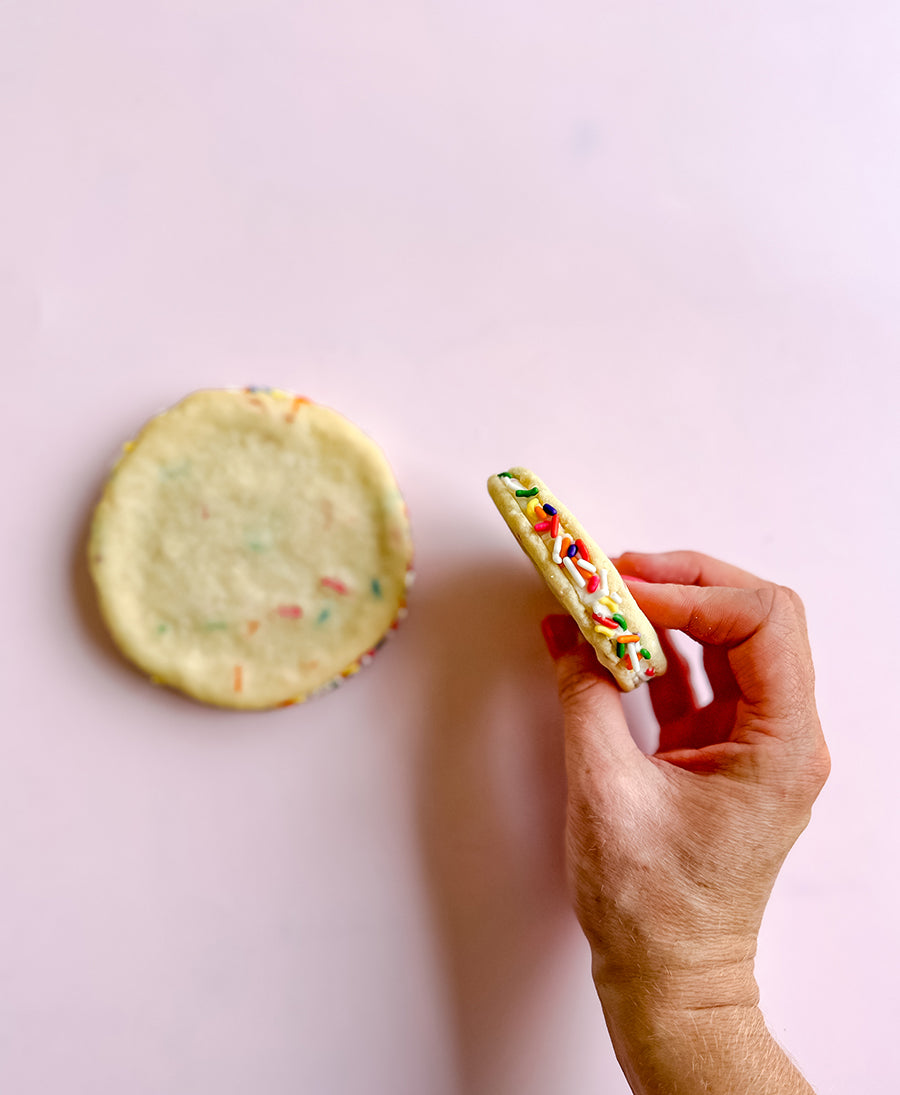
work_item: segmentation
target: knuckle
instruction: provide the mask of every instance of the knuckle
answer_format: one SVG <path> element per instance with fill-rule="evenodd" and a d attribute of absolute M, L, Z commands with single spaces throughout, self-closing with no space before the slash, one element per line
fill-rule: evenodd
<path fill-rule="evenodd" d="M 825 784 L 831 773 L 831 756 L 826 744 L 822 741 L 816 750 L 809 764 L 809 773 L 817 794 Z"/>
<path fill-rule="evenodd" d="M 561 676 L 558 687 L 560 701 L 564 708 L 577 708 L 592 691 L 596 683 L 596 677 L 580 671 L 575 671 Z"/>
<path fill-rule="evenodd" d="M 781 585 L 775 587 L 777 596 L 780 602 L 787 606 L 789 605 L 801 618 L 805 620 L 805 607 L 802 599 L 796 591 L 789 587 Z"/>

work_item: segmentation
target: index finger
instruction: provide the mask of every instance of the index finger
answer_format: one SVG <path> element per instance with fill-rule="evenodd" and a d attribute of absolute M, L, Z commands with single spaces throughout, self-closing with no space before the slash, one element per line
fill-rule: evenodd
<path fill-rule="evenodd" d="M 743 569 L 710 556 L 694 551 L 681 550 L 659 553 L 626 552 L 613 561 L 622 575 L 632 575 L 650 582 L 663 583 L 675 583 L 683 585 L 720 586 L 736 588 L 762 588 L 772 584 Z"/>
<path fill-rule="evenodd" d="M 792 738 L 808 732 L 810 717 L 815 721 L 814 675 L 806 630 L 796 596 L 782 587 L 767 584 L 757 588 L 708 587 L 649 583 L 632 590 L 653 626 L 681 630 L 702 644 L 725 649 L 745 710 L 744 726 L 783 738 Z"/>

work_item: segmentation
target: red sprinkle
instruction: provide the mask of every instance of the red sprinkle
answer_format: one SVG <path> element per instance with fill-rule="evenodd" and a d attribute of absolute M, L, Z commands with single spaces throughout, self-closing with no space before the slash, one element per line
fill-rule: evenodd
<path fill-rule="evenodd" d="M 651 677 L 655 675 L 655 670 L 651 667 L 647 667 L 644 672 L 647 677 Z"/>
<path fill-rule="evenodd" d="M 592 562 L 591 557 L 582 539 L 575 539 L 575 545 L 582 558 L 587 562 Z"/>
<path fill-rule="evenodd" d="M 331 589 L 342 595 L 345 595 L 350 591 L 344 583 L 337 579 L 325 576 L 321 580 L 321 585 Z"/>
<path fill-rule="evenodd" d="M 544 520 L 537 523 L 533 526 L 535 531 L 542 532 L 546 531 L 551 528 L 551 522 L 548 520 Z"/>
<path fill-rule="evenodd" d="M 551 525 L 550 530 L 551 536 L 556 537 L 559 533 L 559 524 L 560 524 L 558 515 L 554 514 L 551 520 Z"/>
<path fill-rule="evenodd" d="M 592 618 L 602 625 L 611 629 L 615 630 L 618 628 L 618 624 L 613 620 L 592 613 Z"/>
<path fill-rule="evenodd" d="M 296 619 L 300 618 L 302 615 L 302 608 L 298 605 L 286 605 L 288 604 L 279 606 L 276 611 L 278 615 L 285 618 Z"/>
<path fill-rule="evenodd" d="M 594 593 L 599 587 L 600 583 L 600 579 L 597 574 L 593 574 L 588 578 L 586 587 L 588 593 Z"/>

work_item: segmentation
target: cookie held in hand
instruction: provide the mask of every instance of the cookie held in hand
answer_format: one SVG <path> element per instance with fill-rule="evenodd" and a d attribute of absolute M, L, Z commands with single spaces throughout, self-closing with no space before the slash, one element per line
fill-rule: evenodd
<path fill-rule="evenodd" d="M 151 678 L 209 704 L 254 709 L 296 704 L 348 677 L 367 661 L 403 614 L 413 552 L 406 509 L 390 467 L 376 444 L 341 415 L 312 401 L 272 389 L 198 391 L 150 421 L 125 451 L 107 484 L 91 525 L 89 562 L 104 619 L 119 649 Z"/>
<path fill-rule="evenodd" d="M 600 662 L 607 668 L 623 691 L 630 691 L 666 671 L 666 659 L 655 632 L 611 562 L 573 516 L 549 491 L 543 482 L 528 469 L 516 467 L 488 478 L 488 490 L 497 508 L 557 599 L 575 620 L 586 639 L 593 647 Z"/>

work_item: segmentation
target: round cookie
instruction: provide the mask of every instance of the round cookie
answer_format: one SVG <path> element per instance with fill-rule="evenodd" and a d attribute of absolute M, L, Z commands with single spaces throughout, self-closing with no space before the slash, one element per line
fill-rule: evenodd
<path fill-rule="evenodd" d="M 406 509 L 390 467 L 378 446 L 345 418 L 329 409 L 275 389 L 198 391 L 150 421 L 125 451 L 107 484 L 92 521 L 88 558 L 104 618 L 119 649 L 155 681 L 174 687 L 205 703 L 255 710 L 298 703 L 340 681 L 366 663 L 405 610 L 405 593 L 411 577 L 412 546 Z"/>
<path fill-rule="evenodd" d="M 560 503 L 534 473 L 525 468 L 516 467 L 488 478 L 488 490 L 497 508 L 555 596 L 575 620 L 588 642 L 593 646 L 599 661 L 610 671 L 622 691 L 630 691 L 666 671 L 666 660 L 655 631 L 613 565 L 567 508 Z"/>

